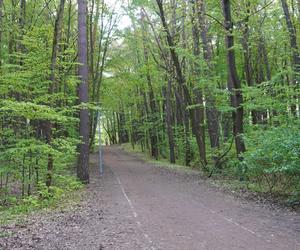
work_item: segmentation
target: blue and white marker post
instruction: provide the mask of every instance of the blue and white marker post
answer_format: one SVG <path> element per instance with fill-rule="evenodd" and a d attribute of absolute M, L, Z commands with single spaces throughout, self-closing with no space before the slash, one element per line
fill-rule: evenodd
<path fill-rule="evenodd" d="M 104 175 L 103 174 L 103 165 L 102 154 L 101 135 L 101 113 L 99 109 L 98 111 L 98 126 L 99 142 L 99 164 L 100 176 Z"/>

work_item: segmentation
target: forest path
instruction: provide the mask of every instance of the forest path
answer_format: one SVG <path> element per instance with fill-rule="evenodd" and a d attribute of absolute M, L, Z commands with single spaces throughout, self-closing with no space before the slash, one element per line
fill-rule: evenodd
<path fill-rule="evenodd" d="M 278 249 L 293 250 L 300 250 L 300 216 L 289 212 L 271 210 L 253 202 L 244 201 L 210 187 L 195 171 L 172 170 L 144 162 L 136 155 L 127 153 L 118 147 L 105 147 L 104 152 L 104 176 L 100 177 L 97 164 L 97 155 L 91 155 L 91 181 L 83 201 L 71 210 L 63 211 L 54 211 L 50 213 L 32 216 L 22 226 L 14 225 L 0 228 L 6 236 L 0 238 L 0 249 L 74 249 L 87 250 L 116 249 L 133 250 L 137 249 L 192 250 L 211 249 L 216 250 L 253 249 L 274 250 Z"/>
<path fill-rule="evenodd" d="M 282 249 L 293 250 L 300 249 L 300 217 L 294 215 L 277 212 L 261 207 L 253 202 L 246 202 L 210 188 L 195 172 L 174 171 L 152 165 L 144 162 L 134 155 L 126 153 L 116 147 L 106 148 L 104 154 L 106 174 L 114 178 L 110 180 L 116 184 L 123 193 L 123 200 L 126 200 L 131 211 L 131 216 L 135 217 L 135 222 L 145 236 L 145 241 L 154 249 L 228 249 L 261 249 L 268 250 Z"/>

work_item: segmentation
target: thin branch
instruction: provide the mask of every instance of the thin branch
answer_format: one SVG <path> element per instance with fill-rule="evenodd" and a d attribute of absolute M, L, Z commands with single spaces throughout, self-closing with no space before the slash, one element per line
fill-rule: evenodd
<path fill-rule="evenodd" d="M 221 26 L 225 29 L 226 29 L 226 28 L 222 22 L 213 16 L 207 13 L 204 14 L 204 15 L 209 17 L 215 21 Z"/>
<path fill-rule="evenodd" d="M 151 21 L 145 9 L 142 6 L 141 10 L 142 10 L 144 14 L 147 19 L 148 23 L 149 24 L 154 35 L 154 37 L 155 39 L 162 56 L 165 61 L 166 62 L 167 62 L 167 58 L 165 57 L 165 53 L 162 47 L 157 35 L 155 31 L 155 29 L 152 22 Z"/>
<path fill-rule="evenodd" d="M 149 47 L 150 53 L 152 56 L 152 57 L 156 64 L 165 70 L 168 71 L 168 68 L 160 63 L 159 62 L 151 49 Z"/>
<path fill-rule="evenodd" d="M 259 9 L 252 13 L 247 15 L 246 17 L 236 23 L 239 24 L 245 22 L 249 17 L 253 16 L 258 13 L 270 6 L 270 5 L 274 3 L 274 0 L 271 1 L 265 5 L 263 6 Z"/>

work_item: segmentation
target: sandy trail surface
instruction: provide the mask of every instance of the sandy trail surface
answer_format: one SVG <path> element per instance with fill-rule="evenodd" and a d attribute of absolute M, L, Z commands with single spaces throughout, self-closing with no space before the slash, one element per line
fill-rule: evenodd
<path fill-rule="evenodd" d="M 266 250 L 300 250 L 300 215 L 282 210 L 272 210 L 252 201 L 246 201 L 217 190 L 209 185 L 195 172 L 168 169 L 145 162 L 135 155 L 127 153 L 118 147 L 105 147 L 104 152 L 104 176 L 100 177 L 98 171 L 96 154 L 91 157 L 91 182 L 86 191 L 82 202 L 68 210 L 55 211 L 29 216 L 24 223 L 0 226 L 0 249 L 80 249 L 85 250 L 100 249 L 135 249 L 196 250 L 200 249 L 223 250 L 245 249 Z"/>

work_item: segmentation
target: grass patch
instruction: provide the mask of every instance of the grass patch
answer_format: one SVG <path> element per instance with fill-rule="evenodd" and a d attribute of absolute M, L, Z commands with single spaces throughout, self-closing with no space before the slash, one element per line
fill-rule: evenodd
<path fill-rule="evenodd" d="M 33 195 L 22 198 L 17 199 L 16 197 L 7 197 L 6 199 L 11 203 L 0 206 L 0 224 L 6 224 L 12 221 L 16 221 L 21 225 L 24 217 L 24 216 L 35 212 L 44 210 L 53 209 L 63 209 L 69 206 L 78 202 L 81 198 L 81 192 L 84 186 L 84 185 L 77 181 L 75 177 L 70 176 L 57 175 L 55 178 L 55 186 L 52 186 L 49 190 L 44 183 L 39 183 L 37 191 Z"/>
<path fill-rule="evenodd" d="M 158 160 L 153 159 L 147 152 L 143 152 L 141 149 L 140 145 L 136 145 L 134 149 L 132 147 L 130 143 L 125 143 L 127 144 L 122 144 L 121 147 L 125 152 L 129 153 L 133 153 L 143 160 L 148 163 L 150 163 L 159 167 L 162 167 L 174 170 L 179 170 L 187 172 L 192 172 L 197 171 L 201 174 L 201 170 L 197 169 L 196 171 L 195 169 L 191 167 L 178 164 L 174 164 L 170 163 L 168 159 L 163 158 L 159 158 Z"/>
<path fill-rule="evenodd" d="M 13 233 L 5 232 L 0 232 L 0 238 L 10 237 L 12 234 Z"/>

